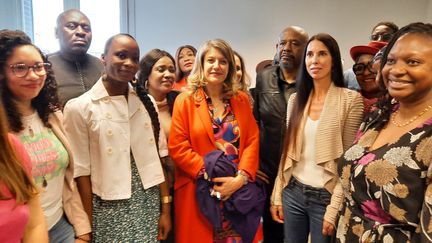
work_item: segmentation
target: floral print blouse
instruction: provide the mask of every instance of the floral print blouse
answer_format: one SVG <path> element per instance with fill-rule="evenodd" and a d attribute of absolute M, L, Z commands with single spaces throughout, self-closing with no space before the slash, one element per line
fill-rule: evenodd
<path fill-rule="evenodd" d="M 346 151 L 338 163 L 338 170 L 345 198 L 338 221 L 336 237 L 338 242 L 432 242 L 432 187 L 430 183 L 432 176 L 432 167 L 430 163 L 432 159 L 432 118 L 421 125 L 400 137 L 395 143 L 387 144 L 374 150 L 369 150 L 380 131 L 374 125 L 363 133 L 359 131 L 353 146 Z"/>

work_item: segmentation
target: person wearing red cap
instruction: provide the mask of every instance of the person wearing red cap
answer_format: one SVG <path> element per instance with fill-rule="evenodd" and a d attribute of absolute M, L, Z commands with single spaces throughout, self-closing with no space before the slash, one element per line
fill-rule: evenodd
<path fill-rule="evenodd" d="M 382 21 L 375 25 L 372 30 L 369 39 L 373 42 L 383 42 L 388 43 L 396 31 L 398 31 L 398 26 L 392 22 L 386 21 Z M 360 87 L 357 81 L 354 73 L 352 69 L 350 68 L 344 72 L 344 79 L 345 87 L 355 90 L 359 91 Z"/>
<path fill-rule="evenodd" d="M 353 46 L 350 50 L 350 54 L 355 63 L 352 68 L 355 75 L 358 83 L 360 87 L 360 92 L 363 96 L 364 110 L 364 116 L 369 112 L 372 105 L 377 102 L 378 98 L 382 96 L 383 92 L 380 88 L 378 83 L 376 80 L 377 72 L 378 70 L 374 68 L 374 57 L 376 53 L 388 43 L 385 42 L 372 41 L 368 43 L 368 45 L 363 45 Z"/>

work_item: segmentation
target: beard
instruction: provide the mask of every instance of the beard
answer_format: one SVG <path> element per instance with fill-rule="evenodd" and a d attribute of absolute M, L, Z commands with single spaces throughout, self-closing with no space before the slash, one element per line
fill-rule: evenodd
<path fill-rule="evenodd" d="M 296 64 L 295 60 L 284 60 L 279 62 L 279 66 L 283 69 L 293 70 L 297 68 L 299 66 L 297 65 Z"/>

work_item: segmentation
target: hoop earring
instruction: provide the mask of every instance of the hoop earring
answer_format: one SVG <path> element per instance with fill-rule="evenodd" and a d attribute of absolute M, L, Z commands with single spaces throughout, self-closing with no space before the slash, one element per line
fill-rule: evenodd
<path fill-rule="evenodd" d="M 137 85 L 138 81 L 136 77 L 134 77 L 131 81 L 132 85 L 135 86 Z"/>

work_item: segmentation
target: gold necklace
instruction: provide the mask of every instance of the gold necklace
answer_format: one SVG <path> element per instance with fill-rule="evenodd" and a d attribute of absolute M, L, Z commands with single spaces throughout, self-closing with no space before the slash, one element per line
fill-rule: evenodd
<path fill-rule="evenodd" d="M 429 110 L 432 108 L 432 105 L 429 105 L 423 110 L 419 113 L 406 122 L 402 124 L 396 121 L 396 116 L 399 112 L 399 109 L 394 112 L 391 120 L 394 125 L 398 127 L 402 127 L 406 126 L 410 124 L 414 121 L 416 120 L 423 115 Z"/>

